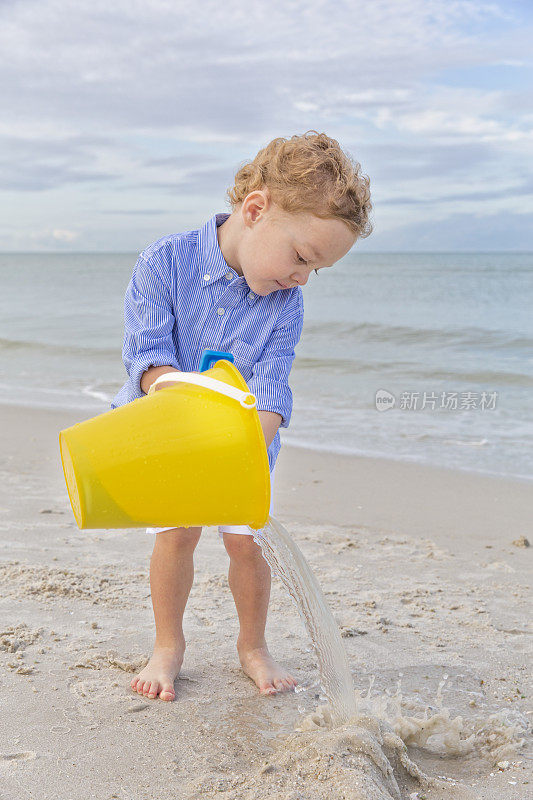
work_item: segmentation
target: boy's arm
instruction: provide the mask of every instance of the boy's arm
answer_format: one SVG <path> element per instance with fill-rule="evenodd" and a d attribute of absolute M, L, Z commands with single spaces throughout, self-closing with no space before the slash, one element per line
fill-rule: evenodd
<path fill-rule="evenodd" d="M 164 371 L 180 371 L 180 365 L 172 336 L 175 320 L 172 300 L 169 289 L 153 266 L 140 255 L 125 294 L 124 309 L 125 328 L 123 350 L 123 361 L 136 397 L 142 396 L 156 377 Z M 160 371 L 147 379 L 147 375 L 151 368 L 156 368 Z"/>
<path fill-rule="evenodd" d="M 277 413 L 267 411 L 259 410 L 258 413 L 265 438 L 267 449 L 272 442 L 282 421 L 283 417 Z"/>
<path fill-rule="evenodd" d="M 288 380 L 295 354 L 294 350 L 301 337 L 303 325 L 303 300 L 301 289 L 291 297 L 291 303 L 269 337 L 258 361 L 254 364 L 252 378 L 247 382 L 250 390 L 257 398 L 257 406 L 268 447 L 273 440 L 279 427 L 288 427 L 292 411 L 292 394 Z"/>

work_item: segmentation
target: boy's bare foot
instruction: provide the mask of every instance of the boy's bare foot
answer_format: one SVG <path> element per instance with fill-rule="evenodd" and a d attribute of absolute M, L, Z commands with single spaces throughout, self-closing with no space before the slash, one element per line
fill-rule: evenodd
<path fill-rule="evenodd" d="M 153 654 L 148 663 L 130 683 L 132 689 L 138 693 L 150 699 L 155 699 L 159 694 L 160 700 L 171 701 L 175 699 L 174 682 L 181 668 L 185 649 L 185 641 L 173 647 L 163 647 L 155 646 Z"/>
<path fill-rule="evenodd" d="M 249 649 L 238 647 L 240 663 L 244 671 L 257 685 L 261 694 L 271 695 L 287 691 L 294 691 L 298 681 L 272 658 L 266 646 L 257 648 Z"/>

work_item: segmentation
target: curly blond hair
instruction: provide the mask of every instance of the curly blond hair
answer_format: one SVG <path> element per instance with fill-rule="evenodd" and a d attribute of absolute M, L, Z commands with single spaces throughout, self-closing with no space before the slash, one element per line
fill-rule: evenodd
<path fill-rule="evenodd" d="M 274 203 L 289 213 L 309 213 L 322 218 L 335 218 L 343 221 L 358 238 L 366 238 L 373 230 L 369 217 L 372 206 L 370 198 L 370 179 L 361 172 L 361 165 L 344 152 L 337 141 L 323 133 L 312 130 L 289 138 L 280 137 L 273 140 L 256 155 L 253 161 L 243 163 L 235 175 L 234 186 L 228 189 L 226 193 L 233 211 L 250 192 L 267 187 Z"/>

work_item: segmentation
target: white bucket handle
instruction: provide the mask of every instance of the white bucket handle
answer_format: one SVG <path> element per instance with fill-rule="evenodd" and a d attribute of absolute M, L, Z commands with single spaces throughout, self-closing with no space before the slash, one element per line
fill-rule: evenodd
<path fill-rule="evenodd" d="M 161 374 L 149 387 L 148 396 L 155 393 L 155 388 L 158 383 L 169 382 L 177 383 L 179 382 L 192 384 L 204 387 L 239 401 L 240 405 L 247 409 L 252 409 L 256 407 L 256 397 L 252 393 L 241 390 L 222 381 L 217 380 L 200 373 L 176 372 Z"/>

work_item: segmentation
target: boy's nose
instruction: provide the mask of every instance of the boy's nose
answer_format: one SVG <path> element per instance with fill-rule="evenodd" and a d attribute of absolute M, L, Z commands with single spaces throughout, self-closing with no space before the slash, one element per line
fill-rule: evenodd
<path fill-rule="evenodd" d="M 291 280 L 296 284 L 301 286 L 306 284 L 308 280 L 309 276 L 309 274 L 305 275 L 301 273 L 297 273 L 292 276 L 291 275 Z"/>

